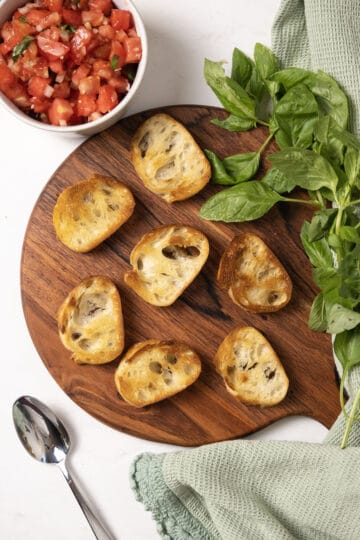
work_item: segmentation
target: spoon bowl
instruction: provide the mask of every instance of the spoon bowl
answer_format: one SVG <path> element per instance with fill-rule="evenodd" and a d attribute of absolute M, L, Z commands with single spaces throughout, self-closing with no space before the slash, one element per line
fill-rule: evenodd
<path fill-rule="evenodd" d="M 13 419 L 16 431 L 20 440 L 24 447 L 31 456 L 42 463 L 56 464 L 61 470 L 91 527 L 95 537 L 99 540 L 114 540 L 112 536 L 107 530 L 93 511 L 73 480 L 66 465 L 66 458 L 70 449 L 70 437 L 65 427 L 59 418 L 44 404 L 36 398 L 29 396 L 22 396 L 16 400 L 13 406 Z"/>
<path fill-rule="evenodd" d="M 47 406 L 35 398 L 28 396 L 22 396 L 13 404 L 13 416 L 15 428 L 19 438 L 23 445 L 30 455 L 39 461 L 45 463 L 59 463 L 65 460 L 70 448 L 70 437 L 64 425 Z"/>

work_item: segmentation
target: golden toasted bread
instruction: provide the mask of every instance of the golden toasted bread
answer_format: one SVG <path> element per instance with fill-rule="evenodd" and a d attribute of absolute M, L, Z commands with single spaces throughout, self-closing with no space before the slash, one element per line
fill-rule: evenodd
<path fill-rule="evenodd" d="M 127 221 L 133 212 L 135 202 L 131 192 L 124 184 L 112 178 L 95 174 L 87 180 L 78 183 L 64 190 L 58 198 L 53 213 L 53 223 L 58 238 L 62 243 L 75 252 L 88 252 L 97 246 L 116 231 L 121 225 Z"/>
<path fill-rule="evenodd" d="M 124 345 L 124 331 L 122 311 L 120 296 L 116 287 L 108 278 L 101 276 L 93 276 L 84 280 L 70 292 L 58 311 L 57 318 L 60 339 L 66 348 L 73 352 L 72 359 L 78 363 L 101 364 L 113 361 L 122 353 Z"/>
<path fill-rule="evenodd" d="M 186 128 L 169 115 L 158 113 L 146 120 L 136 131 L 131 141 L 131 159 L 138 175 L 148 189 L 170 203 L 176 201 L 187 199 L 201 190 L 209 181 L 211 174 L 211 167 L 205 155 Z"/>
<path fill-rule="evenodd" d="M 183 225 L 169 225 L 155 229 L 144 235 L 131 252 L 130 260 L 133 270 L 126 272 L 124 276 L 126 284 L 147 302 L 157 306 L 169 306 L 177 299 L 198 274 L 205 263 L 209 253 L 209 243 L 204 234 L 194 228 Z"/>
<path fill-rule="evenodd" d="M 288 274 L 283 266 L 273 253 L 259 237 L 250 233 L 242 233 L 234 238 L 224 253 L 220 261 L 217 277 L 218 282 L 221 287 L 227 290 L 229 295 L 234 302 L 246 310 L 254 312 L 273 312 L 279 310 L 289 302 L 292 292 L 292 283 Z"/>
<path fill-rule="evenodd" d="M 172 341 L 148 340 L 137 344 L 130 348 L 121 360 L 115 374 L 115 385 L 122 398 L 130 404 L 136 407 L 143 407 L 167 398 L 183 390 L 195 382 L 201 371 L 201 362 L 197 354 L 185 344 Z"/>
<path fill-rule="evenodd" d="M 217 371 L 223 378 L 227 391 L 238 400 L 249 405 L 272 406 L 277 404 L 283 400 L 288 390 L 289 383 L 288 378 L 278 357 L 270 344 L 262 334 L 253 327 L 240 327 L 232 331 L 222 342 L 214 358 Z"/>

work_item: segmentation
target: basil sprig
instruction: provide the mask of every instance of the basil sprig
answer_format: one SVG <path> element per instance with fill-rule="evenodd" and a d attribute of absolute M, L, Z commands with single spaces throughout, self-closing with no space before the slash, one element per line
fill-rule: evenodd
<path fill-rule="evenodd" d="M 288 68 L 281 70 L 274 54 L 266 46 L 255 44 L 254 61 L 236 47 L 233 52 L 230 78 L 226 74 L 222 63 L 205 60 L 204 73 L 206 82 L 213 90 L 229 115 L 225 120 L 213 120 L 214 124 L 231 131 L 246 131 L 260 124 L 269 127 L 269 137 L 258 151 L 232 155 L 221 159 L 209 148 L 206 153 L 211 164 L 213 182 L 228 187 L 209 198 L 200 210 L 200 216 L 208 220 L 232 222 L 248 221 L 260 218 L 279 201 L 312 204 L 315 210 L 310 222 L 304 222 L 301 232 L 301 240 L 305 251 L 313 267 L 313 278 L 320 290 L 313 303 L 309 318 L 309 325 L 313 330 L 335 334 L 334 349 L 343 367 L 343 374 L 340 386 L 340 401 L 348 422 L 341 447 L 346 447 L 352 424 L 360 418 L 360 387 L 349 415 L 345 409 L 343 392 L 345 379 L 350 369 L 360 363 L 360 141 L 346 129 L 348 118 L 348 100 L 336 81 L 322 71 L 315 73 L 301 68 Z M 272 165 L 261 180 L 255 180 L 263 151 L 273 137 L 281 149 L 267 157 Z M 296 187 L 306 190 L 309 196 L 308 200 L 286 197 Z"/>

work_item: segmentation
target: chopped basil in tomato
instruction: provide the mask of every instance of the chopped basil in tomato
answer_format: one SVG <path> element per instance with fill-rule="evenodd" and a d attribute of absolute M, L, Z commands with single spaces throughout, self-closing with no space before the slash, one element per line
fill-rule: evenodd
<path fill-rule="evenodd" d="M 18 61 L 19 56 L 23 54 L 30 44 L 34 39 L 34 37 L 29 35 L 26 35 L 21 41 L 21 42 L 16 45 L 13 50 L 11 57 L 14 62 Z"/>

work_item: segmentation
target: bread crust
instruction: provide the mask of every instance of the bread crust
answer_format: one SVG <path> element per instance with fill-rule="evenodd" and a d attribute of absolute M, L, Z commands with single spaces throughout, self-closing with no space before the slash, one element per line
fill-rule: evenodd
<path fill-rule="evenodd" d="M 122 353 L 124 346 L 124 330 L 121 300 L 118 290 L 111 280 L 103 276 L 92 276 L 79 283 L 68 295 L 60 307 L 57 314 L 57 320 L 60 339 L 65 347 L 72 352 L 72 359 L 77 363 L 100 364 L 111 362 Z"/>
<path fill-rule="evenodd" d="M 166 225 L 155 229 L 144 235 L 132 250 L 130 257 L 130 263 L 133 269 L 124 274 L 125 283 L 130 287 L 141 297 L 150 304 L 158 306 L 169 306 L 176 300 L 200 272 L 208 257 L 209 251 L 209 244 L 205 235 L 196 229 L 183 225 Z"/>
<path fill-rule="evenodd" d="M 137 343 L 128 350 L 121 360 L 115 374 L 115 384 L 118 392 L 125 401 L 134 407 L 144 407 L 162 400 L 180 392 L 195 382 L 201 371 L 201 361 L 197 354 L 185 344 L 170 340 L 156 340 L 152 339 Z"/>
<path fill-rule="evenodd" d="M 228 392 L 238 400 L 248 405 L 258 405 L 264 407 L 273 406 L 281 402 L 286 396 L 289 385 L 289 381 L 285 371 L 276 353 L 268 341 L 259 331 L 252 327 L 240 327 L 233 330 L 222 342 L 214 358 L 216 369 L 223 379 Z"/>
<path fill-rule="evenodd" d="M 183 125 L 167 114 L 160 113 L 154 115 L 145 121 L 136 131 L 131 142 L 131 160 L 138 175 L 148 189 L 170 203 L 186 199 L 198 193 L 208 182 L 211 176 L 211 166 L 206 157 L 190 133 Z"/>
<path fill-rule="evenodd" d="M 129 219 L 133 212 L 135 205 L 135 200 L 130 190 L 121 182 L 110 177 L 94 174 L 89 179 L 77 183 L 67 188 L 59 195 L 53 211 L 53 223 L 58 239 L 70 249 L 76 252 L 87 252 L 93 249 L 112 234 Z"/>
<path fill-rule="evenodd" d="M 218 269 L 217 278 L 219 285 L 227 291 L 234 303 L 251 312 L 274 312 L 280 310 L 290 301 L 292 292 L 292 282 L 287 272 L 281 263 L 260 237 L 251 233 L 243 233 L 233 238 L 229 246 L 222 255 Z"/>

